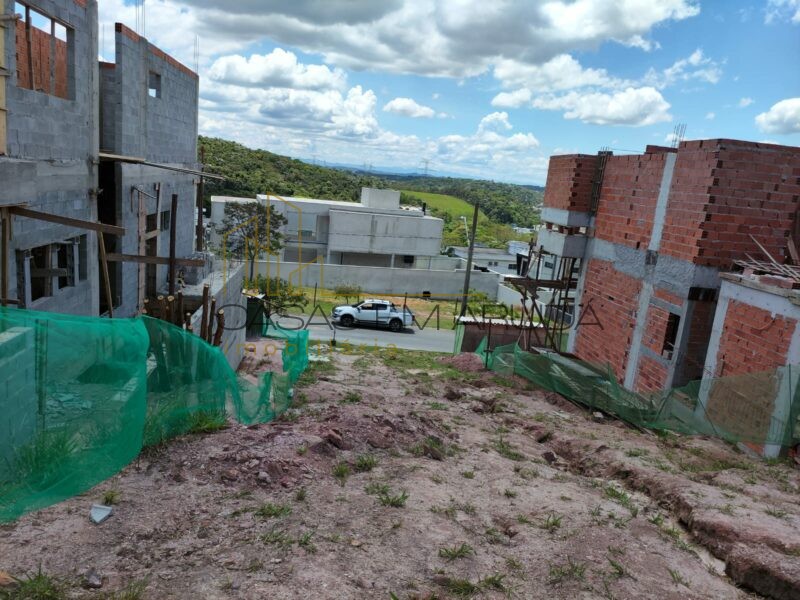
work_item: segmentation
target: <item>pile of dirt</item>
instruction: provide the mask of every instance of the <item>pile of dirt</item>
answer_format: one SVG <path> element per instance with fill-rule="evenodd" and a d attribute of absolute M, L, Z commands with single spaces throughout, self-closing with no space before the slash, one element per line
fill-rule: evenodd
<path fill-rule="evenodd" d="M 438 359 L 442 364 L 450 366 L 463 372 L 473 373 L 477 373 L 485 371 L 485 366 L 479 356 L 474 353 L 464 353 L 449 357 L 443 357 Z"/>

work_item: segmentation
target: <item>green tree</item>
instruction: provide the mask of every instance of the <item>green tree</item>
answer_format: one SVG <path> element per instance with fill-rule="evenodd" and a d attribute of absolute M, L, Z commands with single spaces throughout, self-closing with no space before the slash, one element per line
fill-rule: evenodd
<path fill-rule="evenodd" d="M 355 284 L 346 283 L 338 285 L 334 289 L 334 296 L 344 299 L 345 303 L 349 304 L 351 296 L 358 299 L 363 291 L 361 287 Z"/>
<path fill-rule="evenodd" d="M 249 261 L 249 279 L 254 280 L 255 261 L 261 256 L 267 253 L 274 254 L 283 247 L 283 236 L 280 232 L 280 228 L 286 224 L 286 219 L 280 214 L 256 201 L 250 202 L 228 202 L 225 206 L 225 216 L 221 225 L 217 227 L 217 233 L 221 235 L 223 248 L 228 255 L 241 260 Z"/>
<path fill-rule="evenodd" d="M 287 310 L 293 307 L 305 308 L 309 301 L 307 296 L 302 289 L 294 286 L 278 277 L 268 278 L 263 275 L 259 274 L 255 280 L 250 280 L 245 283 L 245 287 L 249 289 L 258 289 L 264 296 L 263 303 L 265 316 L 270 319 L 273 314 L 282 315 L 286 314 Z"/>

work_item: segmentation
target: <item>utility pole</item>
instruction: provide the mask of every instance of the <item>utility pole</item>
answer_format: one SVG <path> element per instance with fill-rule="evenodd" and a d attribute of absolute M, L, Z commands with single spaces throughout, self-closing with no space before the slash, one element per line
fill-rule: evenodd
<path fill-rule="evenodd" d="M 467 263 L 462 301 L 459 318 L 465 316 L 467 307 L 470 285 L 471 272 L 473 264 L 473 259 L 475 244 L 476 233 L 479 211 L 479 205 L 476 199 L 474 210 L 470 243 Z"/>

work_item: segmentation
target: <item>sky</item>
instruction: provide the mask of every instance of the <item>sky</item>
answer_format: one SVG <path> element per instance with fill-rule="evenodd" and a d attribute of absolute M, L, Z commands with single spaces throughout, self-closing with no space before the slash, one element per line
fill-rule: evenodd
<path fill-rule="evenodd" d="M 100 0 L 101 58 L 114 60 L 113 23 L 123 22 L 200 74 L 200 132 L 320 164 L 345 164 L 446 173 L 507 182 L 544 185 L 549 155 L 594 152 L 607 147 L 618 153 L 642 152 L 647 144 L 670 145 L 677 124 L 686 124 L 685 139 L 732 138 L 800 146 L 800 0 L 236 0 L 147 0 L 143 10 L 132 0 Z"/>

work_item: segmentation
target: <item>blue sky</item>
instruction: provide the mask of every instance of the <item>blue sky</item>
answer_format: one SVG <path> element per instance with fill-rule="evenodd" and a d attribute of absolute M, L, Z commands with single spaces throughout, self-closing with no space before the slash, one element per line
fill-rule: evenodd
<path fill-rule="evenodd" d="M 605 146 L 621 152 L 642 151 L 647 144 L 669 144 L 676 123 L 687 124 L 686 139 L 725 137 L 800 146 L 800 0 L 491 0 L 240 0 L 234 4 L 199 0 L 147 0 L 144 12 L 127 0 L 100 0 L 102 57 L 113 60 L 113 22 L 121 21 L 145 34 L 154 43 L 201 73 L 201 132 L 307 160 L 413 169 L 428 161 L 431 171 L 512 182 L 544 184 L 549 155 L 568 152 L 594 152 Z M 200 56 L 195 62 L 195 38 Z"/>

